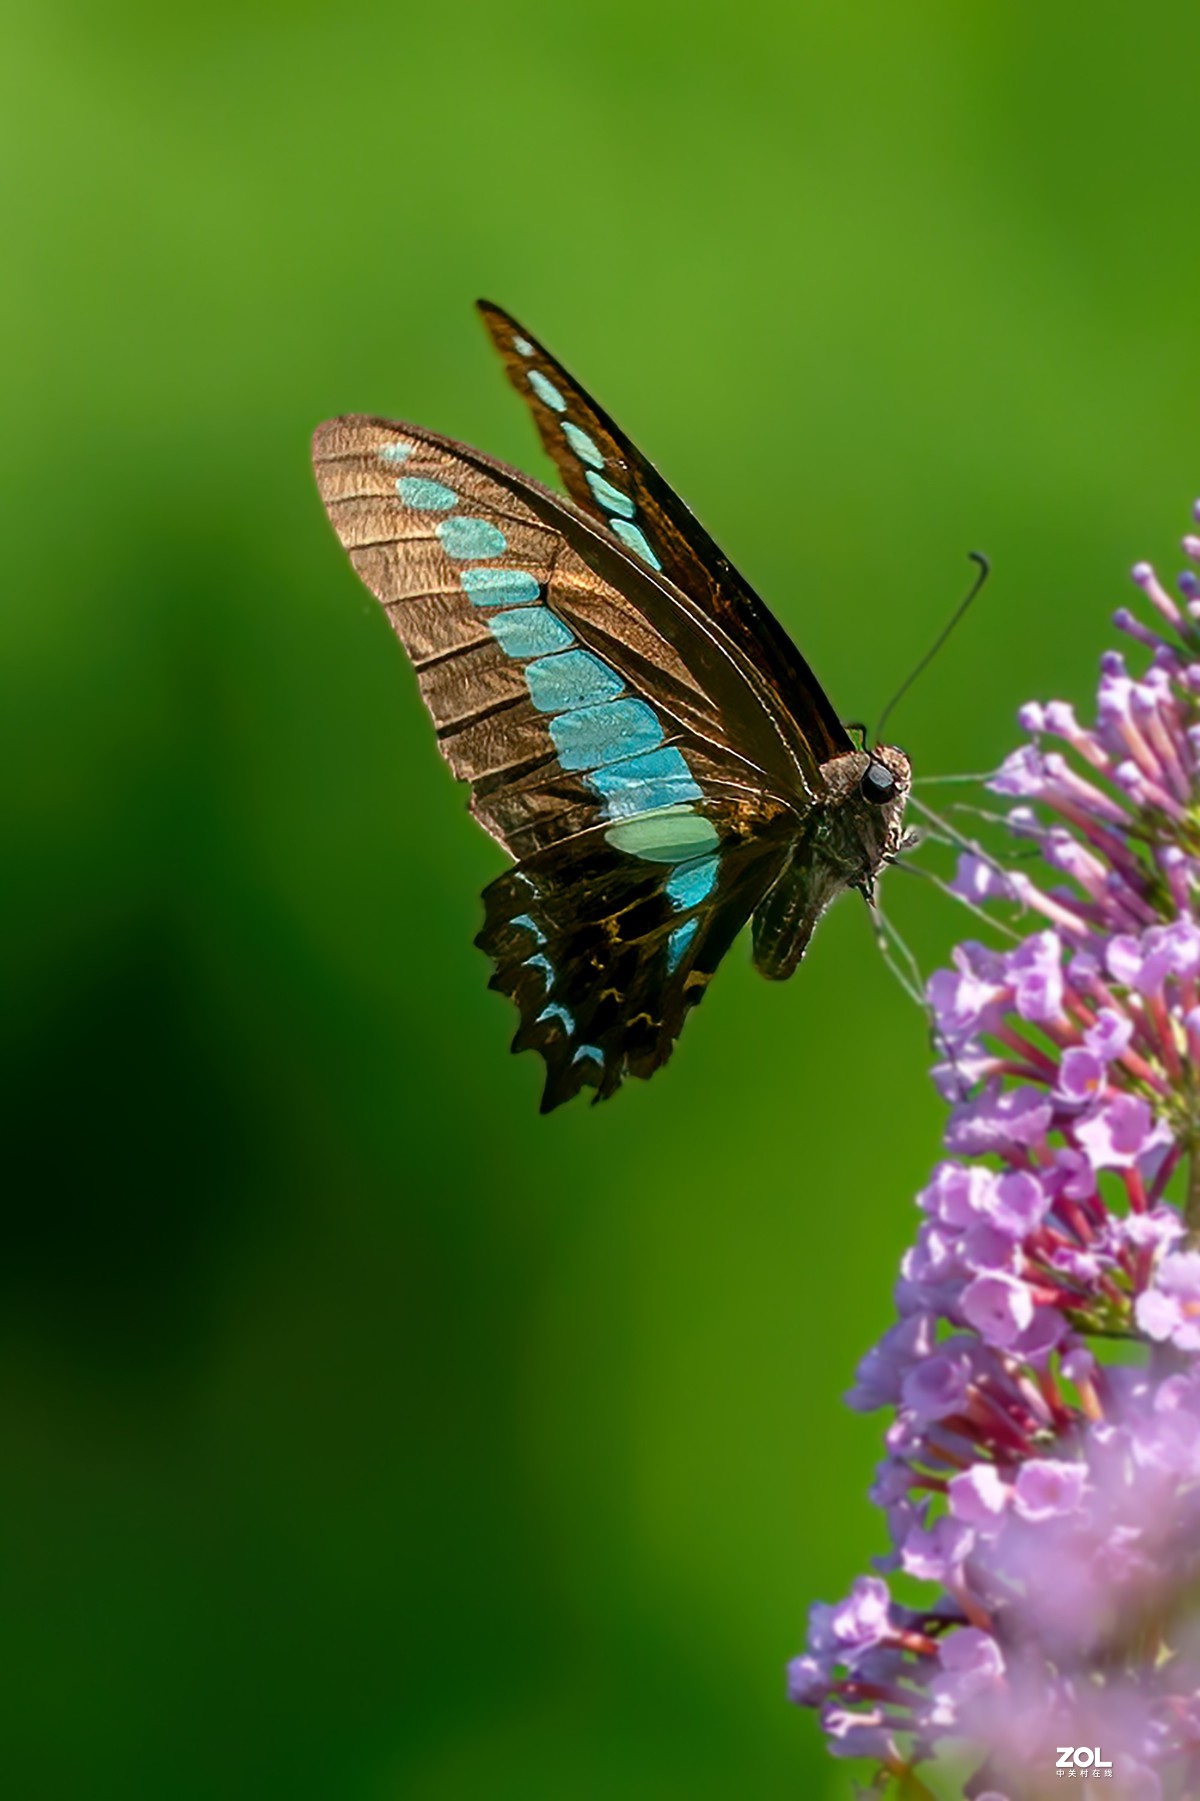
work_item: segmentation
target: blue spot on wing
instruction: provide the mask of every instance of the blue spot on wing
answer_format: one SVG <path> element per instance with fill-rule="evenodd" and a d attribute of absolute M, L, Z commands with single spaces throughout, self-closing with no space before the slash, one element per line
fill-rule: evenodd
<path fill-rule="evenodd" d="M 633 501 L 604 478 L 589 469 L 586 473 L 586 479 L 595 498 L 606 511 L 619 515 L 626 520 L 632 519 L 636 510 Z"/>
<path fill-rule="evenodd" d="M 549 729 L 561 766 L 566 770 L 592 769 L 654 748 L 662 743 L 663 729 L 652 708 L 640 699 L 624 698 L 566 713 L 551 720 Z"/>
<path fill-rule="evenodd" d="M 526 959 L 524 966 L 537 969 L 542 974 L 547 991 L 552 986 L 554 979 L 554 970 L 550 960 L 539 952 Z"/>
<path fill-rule="evenodd" d="M 566 411 L 566 402 L 561 393 L 548 378 L 536 369 L 531 369 L 528 378 L 531 387 L 540 399 L 553 410 L 560 413 Z"/>
<path fill-rule="evenodd" d="M 541 594 L 540 584 L 532 574 L 518 569 L 511 569 L 482 567 L 465 570 L 460 574 L 462 585 L 475 605 L 484 606 L 501 605 L 514 606 L 536 601 Z"/>
<path fill-rule="evenodd" d="M 523 336 L 517 336 L 512 339 L 514 347 L 520 355 L 527 356 L 533 353 L 534 346 Z"/>
<path fill-rule="evenodd" d="M 458 496 L 455 491 L 441 483 L 427 478 L 403 476 L 396 481 L 397 492 L 402 502 L 415 510 L 440 512 L 449 510 L 457 504 Z"/>
<path fill-rule="evenodd" d="M 501 554 L 507 549 L 507 542 L 502 532 L 489 521 L 475 517 L 458 517 L 444 521 L 437 531 L 447 555 L 457 559 L 477 559 Z"/>
<path fill-rule="evenodd" d="M 377 453 L 383 460 L 398 464 L 404 462 L 412 453 L 414 446 L 410 443 L 400 440 L 396 440 L 380 446 Z"/>
<path fill-rule="evenodd" d="M 587 777 L 588 783 L 607 801 L 606 812 L 609 818 L 627 818 L 640 813 L 686 801 L 703 798 L 703 791 L 695 781 L 683 754 L 676 747 L 665 747 L 639 756 L 631 757 L 596 770 Z"/>
<path fill-rule="evenodd" d="M 662 566 L 638 526 L 625 519 L 617 517 L 610 520 L 610 528 L 624 544 L 654 570 L 661 571 Z"/>
<path fill-rule="evenodd" d="M 533 933 L 536 944 L 542 944 L 546 942 L 546 937 L 537 923 L 529 914 L 523 914 L 512 917 L 511 925 L 520 927 Z"/>
<path fill-rule="evenodd" d="M 668 973 L 674 973 L 695 936 L 698 929 L 698 920 L 693 918 L 673 930 L 668 939 L 667 954 L 667 963 Z"/>
<path fill-rule="evenodd" d="M 589 434 L 569 421 L 563 421 L 561 427 L 563 434 L 574 453 L 581 461 L 595 469 L 602 469 L 605 464 L 604 455 Z"/>
<path fill-rule="evenodd" d="M 569 1036 L 574 1030 L 575 1022 L 571 1013 L 564 1007 L 557 1003 L 549 1003 L 537 1017 L 539 1022 L 556 1019 L 563 1025 Z"/>
<path fill-rule="evenodd" d="M 528 606 L 493 615 L 488 622 L 489 628 L 508 656 L 517 659 L 543 657 L 566 648 L 575 642 L 572 633 L 548 608 Z"/>
<path fill-rule="evenodd" d="M 609 666 L 587 651 L 574 649 L 529 664 L 525 673 L 532 701 L 540 712 L 561 713 L 594 705 L 612 699 L 623 691 L 624 682 Z"/>
<path fill-rule="evenodd" d="M 714 856 L 682 866 L 674 871 L 665 885 L 665 891 L 673 906 L 682 911 L 697 907 L 709 896 L 716 884 L 719 870 L 719 858 Z"/>
<path fill-rule="evenodd" d="M 572 1063 L 576 1064 L 584 1060 L 593 1060 L 603 1069 L 605 1060 L 603 1052 L 595 1045 L 585 1044 L 578 1047 L 572 1058 Z"/>

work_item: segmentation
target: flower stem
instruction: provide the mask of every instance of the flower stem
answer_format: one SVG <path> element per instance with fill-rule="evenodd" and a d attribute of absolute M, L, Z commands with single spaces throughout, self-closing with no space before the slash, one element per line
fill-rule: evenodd
<path fill-rule="evenodd" d="M 1200 1248 L 1200 1148 L 1194 1145 L 1190 1149 L 1186 1200 L 1184 1214 L 1187 1229 L 1186 1244 L 1188 1249 Z"/>

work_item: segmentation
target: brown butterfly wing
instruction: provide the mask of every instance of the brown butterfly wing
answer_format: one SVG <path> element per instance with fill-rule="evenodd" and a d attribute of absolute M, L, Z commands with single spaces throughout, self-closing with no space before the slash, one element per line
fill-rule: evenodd
<path fill-rule="evenodd" d="M 477 452 L 409 425 L 356 415 L 323 424 L 314 438 L 314 465 L 325 508 L 361 579 L 380 601 L 413 663 L 445 757 L 455 774 L 472 785 L 472 810 L 491 834 L 517 859 L 594 823 L 597 809 L 585 753 L 562 762 L 553 738 L 579 735 L 555 723 L 555 707 L 530 689 L 531 660 L 544 678 L 573 672 L 550 658 L 569 653 L 584 681 L 592 676 L 596 706 L 621 697 L 630 728 L 613 747 L 626 755 L 671 747 L 686 759 L 702 811 L 757 821 L 806 810 L 813 797 L 774 698 L 744 655 L 692 604 L 549 490 Z M 650 693 L 661 728 L 650 745 L 636 729 Z M 613 672 L 606 685 L 597 664 Z"/>
<path fill-rule="evenodd" d="M 514 387 L 532 412 L 544 446 L 573 500 L 697 603 L 744 652 L 794 722 L 815 766 L 854 748 L 817 679 L 778 621 L 729 561 L 682 500 L 612 420 L 549 352 L 508 314 L 488 301 L 477 305 Z"/>

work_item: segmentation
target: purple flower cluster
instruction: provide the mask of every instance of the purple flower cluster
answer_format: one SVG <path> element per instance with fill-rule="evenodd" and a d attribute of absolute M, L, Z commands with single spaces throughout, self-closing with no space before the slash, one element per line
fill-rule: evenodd
<path fill-rule="evenodd" d="M 871 1496 L 886 1515 L 892 1549 L 841 1603 L 812 1607 L 806 1652 L 789 1666 L 791 1699 L 817 1709 L 834 1754 L 875 1760 L 878 1793 L 927 1794 L 913 1767 L 954 1747 L 973 1763 L 968 1796 L 1004 1801 L 1050 1791 L 1061 1747 L 1099 1748 L 1122 1795 L 1144 1801 L 1200 1793 L 1200 1252 L 1200 932 L 1192 907 L 1200 887 L 1200 580 L 1183 574 L 1177 602 L 1144 564 L 1133 576 L 1159 617 L 1155 630 L 1122 609 L 1115 624 L 1151 653 L 1140 676 L 1115 652 L 1104 656 L 1093 729 L 1062 702 L 1023 709 L 1028 738 L 988 784 L 1010 802 L 1006 823 L 1052 873 L 1041 884 L 976 849 L 962 855 L 953 887 L 976 906 L 1017 905 L 1036 927 L 1004 952 L 967 942 L 927 986 L 940 1057 L 934 1076 L 950 1107 L 945 1159 L 917 1200 L 923 1217 L 895 1290 L 899 1320 L 862 1361 L 850 1405 L 893 1412 Z M 1200 563 L 1200 537 L 1187 537 L 1185 552 Z"/>

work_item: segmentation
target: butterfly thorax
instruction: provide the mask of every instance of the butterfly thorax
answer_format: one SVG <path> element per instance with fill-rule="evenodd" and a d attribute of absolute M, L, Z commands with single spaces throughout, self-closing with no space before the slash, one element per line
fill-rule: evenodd
<path fill-rule="evenodd" d="M 853 751 L 837 756 L 820 766 L 825 789 L 822 799 L 806 814 L 795 836 L 781 874 L 753 916 L 754 961 L 760 972 L 773 979 L 787 979 L 799 965 L 821 913 L 845 889 L 857 889 L 871 902 L 877 873 L 902 847 L 904 809 L 911 782 L 910 764 L 905 753 L 892 746 L 877 746 L 873 752 Z"/>

